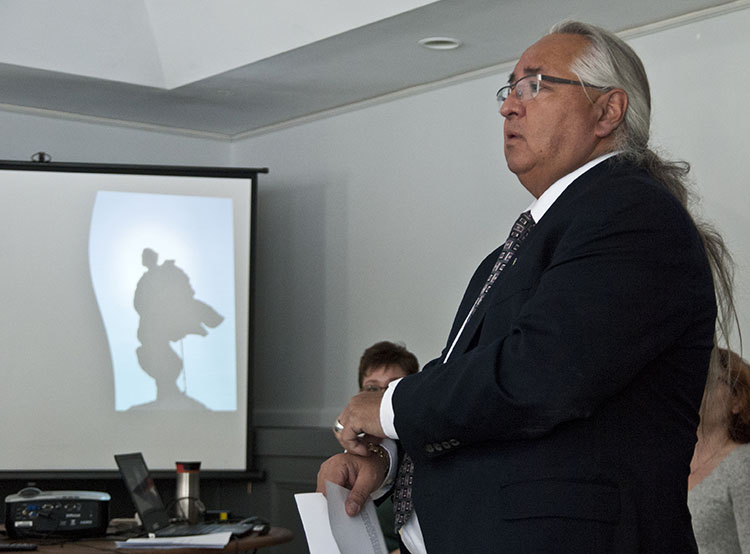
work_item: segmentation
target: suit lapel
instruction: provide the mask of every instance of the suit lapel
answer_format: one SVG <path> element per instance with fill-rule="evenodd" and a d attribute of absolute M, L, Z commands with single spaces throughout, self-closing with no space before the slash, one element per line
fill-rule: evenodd
<path fill-rule="evenodd" d="M 527 250 L 532 251 L 532 245 L 528 244 L 523 244 L 519 250 L 519 255 L 512 260 L 510 264 L 500 274 L 485 298 L 479 305 L 471 318 L 466 324 L 452 352 L 451 357 L 463 354 L 469 350 L 476 342 L 477 337 L 481 330 L 488 309 L 492 305 L 499 294 L 502 294 L 503 289 L 507 290 L 508 282 L 512 277 L 515 272 L 515 266 L 520 257 L 522 257 Z M 534 229 L 526 240 L 530 243 L 534 233 Z"/>
<path fill-rule="evenodd" d="M 499 295 L 506 295 L 510 288 L 519 287 L 517 280 L 521 278 L 525 280 L 533 276 L 528 275 L 528 271 L 523 271 L 523 277 L 518 276 L 517 264 L 525 265 L 530 260 L 535 260 L 541 256 L 544 248 L 545 234 L 550 233 L 555 224 L 562 217 L 566 217 L 574 207 L 574 200 L 580 187 L 599 179 L 611 171 L 616 158 L 612 158 L 603 162 L 580 176 L 561 194 L 534 228 L 521 246 L 516 257 L 512 261 L 502 272 L 471 318 L 466 324 L 451 354 L 450 359 L 465 353 L 476 344 L 489 308 L 497 300 Z M 491 263 L 484 273 L 481 283 L 472 288 L 471 294 L 467 291 L 460 310 L 462 323 L 491 269 Z M 492 255 L 493 259 L 500 253 L 500 248 Z M 452 344 L 454 338 L 452 333 L 448 344 Z M 460 325 L 457 321 L 453 325 Z"/>

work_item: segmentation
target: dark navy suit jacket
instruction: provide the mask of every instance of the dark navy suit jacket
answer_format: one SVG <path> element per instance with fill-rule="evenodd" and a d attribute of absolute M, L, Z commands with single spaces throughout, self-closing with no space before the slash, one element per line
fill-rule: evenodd
<path fill-rule="evenodd" d="M 414 501 L 429 554 L 658 553 L 671 554 L 696 552 L 686 500 L 688 475 L 715 324 L 716 308 L 712 278 L 703 246 L 690 216 L 664 187 L 642 171 L 614 157 L 598 165 L 574 181 L 552 205 L 521 246 L 515 262 L 504 270 L 461 336 L 449 360 L 434 359 L 419 374 L 404 378 L 393 393 L 394 421 L 402 446 L 415 460 Z M 469 283 L 449 335 L 444 356 L 496 260 L 499 249 L 484 259 Z"/>

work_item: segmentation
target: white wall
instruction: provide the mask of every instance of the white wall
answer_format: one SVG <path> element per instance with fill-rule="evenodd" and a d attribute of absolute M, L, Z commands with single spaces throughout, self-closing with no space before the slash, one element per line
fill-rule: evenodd
<path fill-rule="evenodd" d="M 230 163 L 230 145 L 226 142 L 92 123 L 58 119 L 11 112 L 0 111 L 0 160 L 28 161 L 35 152 L 44 151 L 51 155 L 53 162 L 146 164 L 224 166 Z"/>
<path fill-rule="evenodd" d="M 750 6 L 733 14 L 706 20 L 635 40 L 632 45 L 641 53 L 650 77 L 653 101 L 653 135 L 655 143 L 663 145 L 677 156 L 692 163 L 692 173 L 701 202 L 696 210 L 706 219 L 714 223 L 726 239 L 736 262 L 736 298 L 741 328 L 746 340 L 750 339 L 750 174 L 748 170 L 750 159 L 750 104 L 747 97 L 750 84 Z M 750 359 L 750 341 L 743 348 L 743 356 Z M 732 348 L 740 349 L 736 336 Z"/>
<path fill-rule="evenodd" d="M 239 142 L 233 147 L 233 164 L 246 165 L 260 161 L 272 171 L 260 181 L 256 363 L 256 423 L 283 425 L 329 425 L 355 389 L 357 362 L 363 348 L 380 339 L 403 340 L 423 364 L 440 352 L 466 282 L 479 260 L 505 238 L 511 223 L 532 199 L 504 166 L 501 142 L 502 119 L 497 115 L 493 94 L 506 78 L 510 67 L 483 77 Z M 746 237 L 750 236 L 750 179 L 744 173 L 750 148 L 743 132 L 750 127 L 750 111 L 747 100 L 750 60 L 750 8 L 630 40 L 644 60 L 652 82 L 654 101 L 654 142 L 692 163 L 705 215 L 714 220 L 730 241 L 739 265 L 739 306 L 745 329 L 750 329 L 750 300 L 746 275 L 750 265 Z"/>
<path fill-rule="evenodd" d="M 356 388 L 355 368 L 363 348 L 380 339 L 403 340 L 423 363 L 439 354 L 467 279 L 482 257 L 505 239 L 510 224 L 532 199 L 506 169 L 502 154 L 501 122 L 494 100 L 495 91 L 507 79 L 508 67 L 496 73 L 231 144 L 230 143 L 0 111 L 0 159 L 28 160 L 35 151 L 45 151 L 61 162 L 268 166 L 272 173 L 260 176 L 256 304 L 256 423 L 268 425 L 328 425 Z M 654 141 L 692 163 L 706 217 L 714 220 L 730 241 L 738 262 L 739 308 L 746 332 L 750 329 L 749 236 L 750 179 L 745 175 L 750 111 L 746 98 L 750 77 L 750 7 L 735 12 L 631 39 L 647 66 L 654 94 Z"/>

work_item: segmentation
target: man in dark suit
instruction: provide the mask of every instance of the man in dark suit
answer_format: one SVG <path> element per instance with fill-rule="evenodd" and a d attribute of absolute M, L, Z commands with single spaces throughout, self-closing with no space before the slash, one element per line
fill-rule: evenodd
<path fill-rule="evenodd" d="M 663 161 L 647 147 L 650 104 L 647 79 L 639 58 L 619 38 L 596 27 L 572 22 L 562 24 L 525 51 L 498 97 L 504 122 L 505 154 L 509 168 L 536 199 L 516 224 L 507 244 L 489 255 L 477 269 L 462 300 L 442 355 L 415 374 L 390 385 L 385 394 L 361 394 L 353 398 L 336 422 L 335 432 L 346 451 L 323 464 L 318 478 L 321 491 L 327 479 L 352 488 L 345 508 L 353 515 L 396 465 L 395 452 L 383 437 L 399 440 L 399 455 L 412 458 L 401 470 L 407 477 L 395 499 L 410 511 L 400 535 L 412 554 L 519 553 L 649 553 L 680 554 L 696 552 L 686 500 L 688 474 L 710 353 L 713 345 L 716 311 L 714 284 L 702 234 L 687 211 L 682 165 Z"/>

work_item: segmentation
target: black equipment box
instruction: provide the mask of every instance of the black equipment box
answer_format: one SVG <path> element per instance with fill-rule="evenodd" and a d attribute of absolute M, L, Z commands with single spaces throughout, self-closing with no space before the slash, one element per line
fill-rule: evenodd
<path fill-rule="evenodd" d="M 5 524 L 7 534 L 13 538 L 41 538 L 47 536 L 86 537 L 104 536 L 108 525 L 110 495 L 103 492 L 81 491 L 43 491 L 31 486 L 5 498 Z"/>

